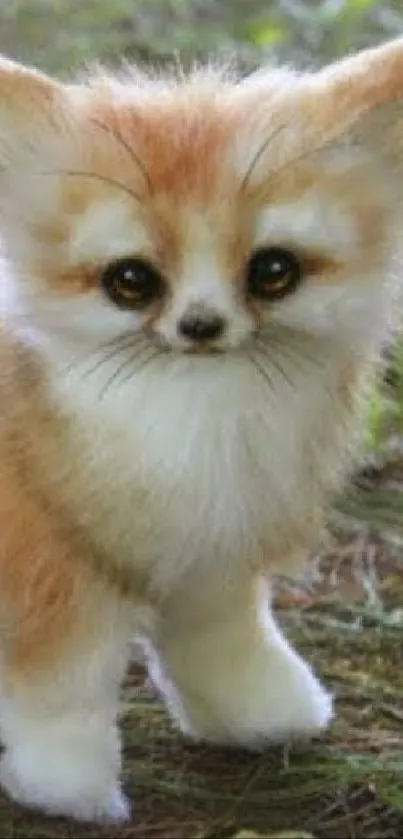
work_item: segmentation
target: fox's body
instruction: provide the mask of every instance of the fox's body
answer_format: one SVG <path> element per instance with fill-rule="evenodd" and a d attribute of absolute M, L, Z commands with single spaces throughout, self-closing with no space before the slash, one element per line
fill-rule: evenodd
<path fill-rule="evenodd" d="M 285 641 L 271 616 L 266 582 L 272 572 L 287 571 L 306 558 L 320 532 L 325 506 L 349 468 L 368 386 L 392 313 L 402 214 L 400 104 L 403 91 L 403 45 L 400 41 L 308 77 L 273 71 L 240 81 L 209 71 L 182 81 L 127 77 L 65 87 L 6 61 L 0 65 L 0 219 L 5 245 L 0 312 L 0 603 L 2 656 L 0 726 L 6 750 L 1 771 L 3 784 L 16 799 L 82 818 L 123 818 L 128 810 L 119 790 L 118 694 L 133 633 L 148 637 L 151 667 L 183 728 L 204 739 L 251 743 L 321 729 L 331 718 L 331 701 L 310 670 Z"/>

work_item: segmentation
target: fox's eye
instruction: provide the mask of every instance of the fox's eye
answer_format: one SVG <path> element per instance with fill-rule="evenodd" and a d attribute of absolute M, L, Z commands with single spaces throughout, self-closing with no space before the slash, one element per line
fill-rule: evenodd
<path fill-rule="evenodd" d="M 268 247 L 257 250 L 252 256 L 247 266 L 247 290 L 249 295 L 256 298 L 275 301 L 281 299 L 295 290 L 302 278 L 303 267 L 297 256 L 292 252 L 280 247 Z"/>
<path fill-rule="evenodd" d="M 129 309 L 140 309 L 145 307 L 163 294 L 164 290 L 164 281 L 158 271 L 146 261 L 139 258 L 126 258 L 109 264 L 101 276 L 101 284 L 106 294 L 118 307 Z"/>

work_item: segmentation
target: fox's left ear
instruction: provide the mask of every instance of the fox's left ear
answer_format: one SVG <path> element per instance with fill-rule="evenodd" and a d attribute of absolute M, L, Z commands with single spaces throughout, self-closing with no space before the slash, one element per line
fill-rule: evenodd
<path fill-rule="evenodd" d="M 336 135 L 342 136 L 346 134 L 390 160 L 393 164 L 401 167 L 403 191 L 403 37 L 374 48 L 368 49 L 330 65 L 311 77 L 313 84 L 312 93 L 319 107 L 311 106 L 315 111 L 316 128 L 320 130 L 319 122 L 323 119 L 322 134 L 326 135 L 327 126 L 333 126 L 332 131 L 336 130 Z"/>

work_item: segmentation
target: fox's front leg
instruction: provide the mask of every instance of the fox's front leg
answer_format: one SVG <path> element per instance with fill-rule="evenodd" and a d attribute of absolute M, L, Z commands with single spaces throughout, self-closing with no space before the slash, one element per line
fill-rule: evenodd
<path fill-rule="evenodd" d="M 129 807 L 120 789 L 121 750 L 117 719 L 120 686 L 125 670 L 132 627 L 132 612 L 92 570 L 87 557 L 82 556 L 53 529 L 51 520 L 10 478 L 7 483 L 8 495 L 4 493 L 1 519 L 0 572 L 1 655 L 0 676 L 0 734 L 4 749 L 0 764 L 0 784 L 12 798 L 23 804 L 86 820 L 125 820 L 129 814 Z"/>
<path fill-rule="evenodd" d="M 232 597 L 222 596 L 221 608 L 212 615 L 207 608 L 204 621 L 203 610 L 197 616 L 194 597 L 192 610 L 184 618 L 179 599 L 162 624 L 158 657 L 153 662 L 154 675 L 165 694 L 169 705 L 184 731 L 198 738 L 214 741 L 254 746 L 270 741 L 315 734 L 328 724 L 332 715 L 332 700 L 317 680 L 308 664 L 295 652 L 278 627 L 271 612 L 267 587 L 263 579 L 248 583 Z"/>
<path fill-rule="evenodd" d="M 54 639 L 49 639 L 49 661 L 20 663 L 12 660 L 3 668 L 0 704 L 0 731 L 5 750 L 0 762 L 0 784 L 11 797 L 22 804 L 41 808 L 51 814 L 61 814 L 88 821 L 124 821 L 130 816 L 130 808 L 120 788 L 121 746 L 117 722 L 119 691 L 127 659 L 126 644 L 129 632 L 112 598 L 100 597 L 98 601 L 99 619 L 95 620 L 89 608 L 87 626 L 62 639 L 58 650 L 51 649 Z"/>

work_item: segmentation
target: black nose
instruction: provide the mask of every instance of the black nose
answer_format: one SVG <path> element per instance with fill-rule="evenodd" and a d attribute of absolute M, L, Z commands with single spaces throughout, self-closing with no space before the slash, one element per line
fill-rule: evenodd
<path fill-rule="evenodd" d="M 178 329 L 181 335 L 193 341 L 202 342 L 216 339 L 220 337 L 224 331 L 225 323 L 224 319 L 218 315 L 189 315 L 184 317 L 179 321 Z"/>

